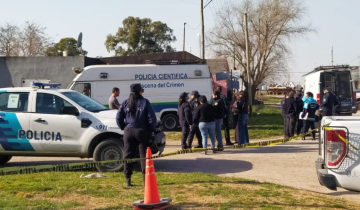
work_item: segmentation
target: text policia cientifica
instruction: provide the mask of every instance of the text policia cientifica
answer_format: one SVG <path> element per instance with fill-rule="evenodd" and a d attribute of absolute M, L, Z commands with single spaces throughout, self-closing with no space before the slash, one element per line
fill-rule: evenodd
<path fill-rule="evenodd" d="M 154 80 L 171 79 L 188 79 L 188 77 L 186 73 L 173 73 L 169 74 L 135 74 L 135 80 Z"/>

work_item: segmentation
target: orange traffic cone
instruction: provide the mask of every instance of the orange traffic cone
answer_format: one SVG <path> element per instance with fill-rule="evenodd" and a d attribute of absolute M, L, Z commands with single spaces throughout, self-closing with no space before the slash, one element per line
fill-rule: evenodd
<path fill-rule="evenodd" d="M 169 208 L 171 206 L 170 203 L 173 200 L 169 198 L 160 198 L 159 195 L 157 184 L 153 160 L 151 159 L 152 157 L 152 153 L 150 148 L 148 146 L 146 153 L 146 160 L 145 181 L 145 187 L 144 200 L 136 201 L 133 203 L 134 207 L 134 210 L 152 209 L 153 210 L 161 210 Z"/>

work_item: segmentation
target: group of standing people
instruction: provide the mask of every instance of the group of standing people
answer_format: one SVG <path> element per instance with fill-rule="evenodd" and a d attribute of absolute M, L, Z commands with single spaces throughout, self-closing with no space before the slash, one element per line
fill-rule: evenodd
<path fill-rule="evenodd" d="M 234 118 L 236 126 L 236 136 L 237 143 L 242 144 L 249 143 L 248 130 L 247 131 L 248 117 L 248 110 L 247 95 L 245 91 L 238 95 L 236 102 L 232 104 L 232 92 L 228 91 L 227 97 L 221 94 L 222 90 L 222 87 L 217 87 L 214 91 L 210 100 L 207 99 L 205 95 L 200 95 L 198 91 L 193 91 L 191 94 L 191 99 L 188 103 L 189 98 L 188 93 L 184 92 L 179 96 L 178 112 L 180 125 L 182 129 L 182 137 L 181 144 L 183 149 L 191 148 L 195 134 L 198 140 L 198 146 L 194 148 L 207 148 L 207 139 L 210 137 L 213 152 L 215 152 L 215 138 L 217 141 L 217 148 L 221 150 L 223 147 L 222 126 L 224 126 L 226 145 L 231 145 L 235 144 L 230 141 L 229 122 L 229 116 L 230 108 L 234 113 Z"/>
<path fill-rule="evenodd" d="M 340 114 L 340 101 L 339 97 L 337 97 L 335 91 L 334 94 L 326 88 L 323 91 L 323 98 L 320 105 L 314 98 L 313 92 L 307 92 L 304 96 L 302 90 L 295 94 L 295 91 L 289 91 L 281 101 L 282 115 L 284 119 L 284 135 L 286 139 L 292 137 L 296 134 L 298 135 L 303 134 L 303 140 L 305 140 L 305 134 L 312 128 L 312 140 L 315 140 L 315 121 L 317 121 L 318 115 L 315 113 L 321 108 L 322 112 L 321 113 L 322 116 L 331 116 Z"/>

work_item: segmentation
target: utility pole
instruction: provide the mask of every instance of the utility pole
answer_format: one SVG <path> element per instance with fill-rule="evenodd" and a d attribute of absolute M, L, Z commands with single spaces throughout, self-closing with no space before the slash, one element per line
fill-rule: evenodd
<path fill-rule="evenodd" d="M 204 39 L 204 19 L 203 8 L 204 10 L 203 4 L 203 0 L 200 0 L 201 14 L 201 59 L 203 59 L 204 61 L 205 57 L 205 49 L 204 45 L 205 47 L 204 42 L 205 42 Z"/>
<path fill-rule="evenodd" d="M 184 27 L 183 36 L 183 55 L 182 59 L 185 59 L 185 27 L 186 23 L 184 23 Z"/>
<path fill-rule="evenodd" d="M 248 100 L 250 109 L 251 111 L 252 104 L 252 93 L 251 88 L 250 71 L 250 64 L 249 41 L 248 26 L 247 13 L 245 13 L 244 18 L 245 24 L 245 28 L 246 46 L 246 53 L 247 71 L 248 89 Z M 251 112 L 251 116 L 252 114 L 252 110 Z"/>
<path fill-rule="evenodd" d="M 332 62 L 331 60 L 332 63 L 332 67 L 333 65 L 333 46 L 332 49 L 331 54 L 332 58 Z"/>

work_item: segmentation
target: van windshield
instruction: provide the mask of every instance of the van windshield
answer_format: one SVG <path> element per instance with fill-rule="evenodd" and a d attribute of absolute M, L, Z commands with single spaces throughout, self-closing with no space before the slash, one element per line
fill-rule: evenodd
<path fill-rule="evenodd" d="M 62 94 L 69 98 L 76 103 L 85 109 L 92 112 L 97 112 L 107 110 L 109 109 L 107 108 L 98 102 L 91 98 L 90 98 L 87 96 L 78 92 L 62 92 Z"/>

